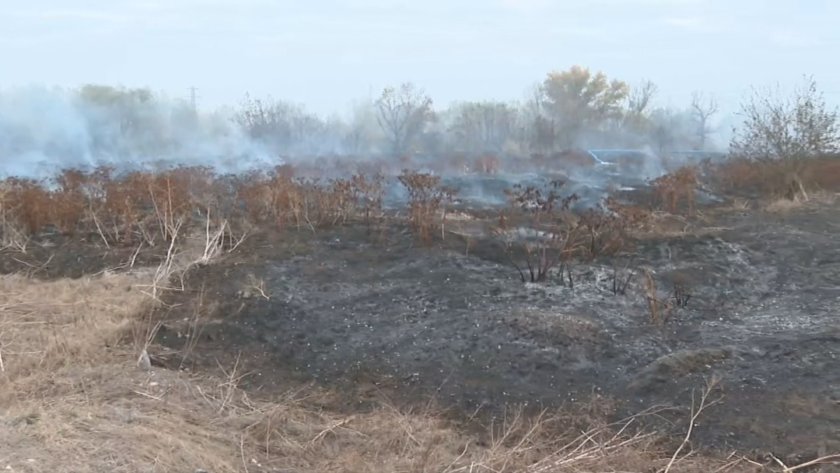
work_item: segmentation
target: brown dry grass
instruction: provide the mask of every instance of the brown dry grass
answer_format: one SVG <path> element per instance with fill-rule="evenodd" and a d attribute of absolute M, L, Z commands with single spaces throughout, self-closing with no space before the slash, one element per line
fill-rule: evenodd
<path fill-rule="evenodd" d="M 763 207 L 763 211 L 774 213 L 788 213 L 816 207 L 828 205 L 830 206 L 836 203 L 840 194 L 826 191 L 820 191 L 807 194 L 807 198 L 801 197 L 793 199 L 781 198 L 767 202 Z"/>
<path fill-rule="evenodd" d="M 734 159 L 713 167 L 710 174 L 713 186 L 719 191 L 727 195 L 775 199 L 800 200 L 807 194 L 824 191 L 833 193 L 840 191 L 840 158 L 833 156 L 818 158 L 778 160 L 774 161 L 752 161 L 740 159 Z"/>

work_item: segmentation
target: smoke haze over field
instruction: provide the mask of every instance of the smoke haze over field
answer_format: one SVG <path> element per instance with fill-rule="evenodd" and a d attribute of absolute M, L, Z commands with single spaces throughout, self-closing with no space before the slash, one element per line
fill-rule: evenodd
<path fill-rule="evenodd" d="M 38 178 L 47 177 L 62 168 L 88 168 L 104 165 L 126 168 L 149 166 L 160 160 L 170 160 L 180 164 L 212 166 L 223 171 L 239 171 L 260 163 L 269 163 L 266 150 L 249 138 L 225 116 L 210 114 L 195 115 L 189 105 L 127 94 L 122 97 L 106 95 L 115 90 L 107 88 L 88 88 L 87 94 L 55 89 L 28 87 L 0 92 L 0 156 L 2 160 L 2 174 Z M 239 158 L 247 157 L 248 163 Z"/>
<path fill-rule="evenodd" d="M 160 161 L 208 165 L 227 173 L 304 157 L 337 155 L 375 157 L 399 154 L 447 157 L 466 155 L 471 159 L 487 152 L 507 158 L 551 153 L 570 147 L 647 149 L 657 153 L 675 149 L 721 149 L 726 146 L 738 105 L 751 84 L 792 83 L 803 73 L 814 73 L 831 105 L 840 102 L 840 79 L 830 57 L 840 37 L 831 19 L 840 16 L 840 6 L 824 2 L 725 2 L 721 0 L 612 0 L 553 2 L 534 0 L 387 2 L 376 0 L 327 0 L 320 2 L 117 0 L 106 5 L 85 0 L 35 0 L 0 7 L 0 51 L 7 66 L 0 77 L 0 173 L 39 176 L 65 166 L 147 165 Z M 612 113 L 594 118 L 548 92 L 536 100 L 533 91 L 551 71 L 566 71 L 576 63 L 630 86 L 631 96 L 621 100 L 621 116 Z M 411 81 L 430 99 L 432 116 L 410 137 L 390 137 L 382 127 L 375 103 L 384 89 Z M 701 127 L 690 104 L 694 92 L 715 101 L 715 113 Z M 632 114 L 632 94 L 650 79 L 657 91 L 643 112 Z M 191 86 L 197 87 L 197 111 L 191 106 Z M 112 86 L 91 89 L 86 83 Z"/>

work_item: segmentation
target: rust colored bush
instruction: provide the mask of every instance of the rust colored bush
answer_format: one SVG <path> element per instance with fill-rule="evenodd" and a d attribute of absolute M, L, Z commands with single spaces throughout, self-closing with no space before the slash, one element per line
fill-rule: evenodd
<path fill-rule="evenodd" d="M 501 167 L 501 161 L 498 157 L 491 155 L 487 155 L 478 158 L 473 162 L 472 167 L 473 172 L 484 174 L 497 174 Z"/>
<path fill-rule="evenodd" d="M 420 240 L 427 244 L 431 242 L 435 231 L 442 230 L 446 216 L 446 204 L 452 202 L 456 190 L 440 186 L 440 177 L 426 173 L 405 170 L 398 178 L 401 184 L 408 190 L 409 198 L 409 218 L 411 227 Z M 438 218 L 438 213 L 442 214 Z"/>
<path fill-rule="evenodd" d="M 579 239 L 577 256 L 585 260 L 590 261 L 603 256 L 612 256 L 627 250 L 630 246 L 630 240 L 628 236 L 628 228 L 630 221 L 620 215 L 605 212 L 604 209 L 589 209 L 580 216 L 577 222 L 577 234 Z"/>
<path fill-rule="evenodd" d="M 716 190 L 728 195 L 756 198 L 785 198 L 793 200 L 804 193 L 820 191 L 840 191 L 840 157 L 826 156 L 818 158 L 763 161 L 755 161 L 744 159 L 733 159 L 713 167 L 710 172 L 711 180 Z"/>
<path fill-rule="evenodd" d="M 684 207 L 688 215 L 693 216 L 696 210 L 696 200 L 695 195 L 699 185 L 698 172 L 697 168 L 693 166 L 686 166 L 680 168 L 673 172 L 659 177 L 655 179 L 651 182 L 653 188 L 656 201 L 654 206 L 675 214 Z M 684 206 L 679 205 L 683 202 Z"/>
<path fill-rule="evenodd" d="M 373 220 L 381 217 L 384 194 L 384 176 L 380 173 L 369 176 L 362 174 L 356 174 L 351 177 L 351 181 L 355 197 L 360 203 L 362 210 L 362 215 L 365 223 L 370 224 Z"/>
<path fill-rule="evenodd" d="M 57 189 L 51 193 L 52 205 L 52 212 L 50 219 L 60 232 L 67 234 L 73 234 L 79 229 L 86 213 L 88 198 L 86 191 L 90 179 L 89 175 L 77 170 L 64 170 L 56 179 Z"/>
<path fill-rule="evenodd" d="M 53 200 L 50 194 L 40 182 L 27 179 L 10 178 L 3 181 L 4 195 L 3 207 L 6 218 L 20 226 L 29 235 L 33 235 L 43 230 L 51 221 L 53 214 Z"/>

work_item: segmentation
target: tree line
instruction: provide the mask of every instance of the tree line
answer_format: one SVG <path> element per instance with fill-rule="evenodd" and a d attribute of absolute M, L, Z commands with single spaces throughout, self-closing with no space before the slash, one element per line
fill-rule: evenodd
<path fill-rule="evenodd" d="M 567 70 L 549 73 L 533 90 L 528 98 L 520 102 L 483 101 L 457 102 L 443 109 L 435 109 L 433 100 L 423 89 L 410 82 L 384 88 L 375 100 L 357 105 L 348 121 L 327 123 L 283 101 L 246 98 L 238 115 L 239 122 L 254 138 L 283 141 L 281 148 L 290 146 L 294 131 L 319 137 L 321 143 L 329 143 L 349 154 L 379 154 L 399 156 L 416 154 L 463 153 L 469 155 L 514 155 L 545 154 L 576 147 L 648 147 L 658 152 L 673 150 L 708 150 L 714 146 L 709 139 L 713 132 L 711 122 L 718 109 L 715 99 L 696 92 L 689 107 L 677 110 L 654 106 L 658 87 L 648 80 L 634 86 L 580 66 L 573 66 Z"/>
<path fill-rule="evenodd" d="M 253 134 L 261 134 L 266 126 L 275 129 L 274 136 L 287 136 L 289 128 L 300 129 L 301 123 L 310 123 L 309 132 L 330 135 L 321 142 L 337 144 L 350 154 L 388 154 L 396 156 L 419 154 L 463 153 L 469 155 L 519 155 L 546 154 L 577 147 L 647 148 L 662 155 L 675 151 L 727 151 L 733 156 L 751 159 L 788 159 L 836 153 L 840 147 L 840 134 L 837 111 L 828 106 L 813 77 L 806 76 L 790 97 L 779 89 L 755 89 L 741 104 L 739 115 L 743 123 L 734 129 L 730 143 L 714 143 L 712 137 L 717 131 L 712 122 L 721 109 L 715 98 L 700 91 L 694 92 L 687 107 L 678 109 L 656 106 L 658 87 L 651 80 L 632 85 L 580 66 L 574 66 L 566 70 L 551 72 L 534 88 L 530 97 L 521 103 L 490 101 L 456 103 L 442 110 L 435 110 L 432 98 L 411 82 L 383 89 L 376 101 L 360 105 L 349 122 L 326 123 L 282 102 L 272 102 L 276 115 L 257 124 L 248 118 L 242 124 Z M 247 100 L 239 117 L 248 117 L 265 105 L 261 101 Z"/>
<path fill-rule="evenodd" d="M 239 105 L 226 111 L 199 112 L 187 102 L 169 101 L 145 89 L 130 89 L 91 85 L 58 96 L 18 97 L 0 92 L 0 157 L 19 160 L 20 156 L 54 156 L 58 159 L 83 161 L 105 156 L 120 160 L 144 157 L 207 159 L 211 155 L 235 157 L 258 154 L 275 158 L 326 156 L 346 156 L 400 158 L 414 156 L 443 157 L 451 155 L 513 157 L 547 156 L 572 148 L 645 148 L 661 155 L 674 151 L 728 151 L 733 156 L 757 160 L 787 159 L 835 153 L 840 146 L 837 110 L 829 107 L 812 77 L 806 77 L 792 95 L 778 89 L 756 89 L 741 103 L 741 124 L 734 130 L 730 143 L 715 142 L 715 118 L 720 108 L 715 98 L 698 91 L 684 108 L 657 106 L 658 87 L 648 80 L 632 85 L 584 67 L 574 66 L 566 70 L 550 72 L 519 102 L 486 101 L 458 102 L 439 109 L 425 90 L 410 82 L 384 88 L 376 98 L 356 104 L 347 117 L 325 119 L 296 104 L 284 100 L 246 96 Z"/>

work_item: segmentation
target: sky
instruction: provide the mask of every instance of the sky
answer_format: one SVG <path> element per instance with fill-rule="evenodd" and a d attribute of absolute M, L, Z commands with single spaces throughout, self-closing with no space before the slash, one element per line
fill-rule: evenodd
<path fill-rule="evenodd" d="M 31 85 L 74 87 L 90 83 L 149 88 L 175 98 L 189 98 L 191 86 L 196 88 L 200 108 L 239 104 L 245 93 L 261 97 L 270 96 L 301 104 L 318 114 L 347 113 L 355 102 L 376 96 L 383 87 L 411 80 L 426 91 L 440 107 L 459 100 L 520 100 L 549 72 L 579 64 L 633 84 L 648 79 L 660 86 L 659 106 L 686 107 L 694 90 L 715 96 L 725 113 L 734 112 L 751 86 L 794 85 L 804 74 L 813 75 L 830 103 L 840 105 L 840 68 L 835 58 L 840 46 L 840 2 L 829 0 L 622 0 L 388 0 L 3 0 L 0 10 L 0 90 Z"/>

